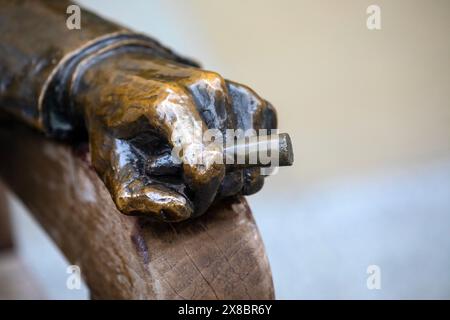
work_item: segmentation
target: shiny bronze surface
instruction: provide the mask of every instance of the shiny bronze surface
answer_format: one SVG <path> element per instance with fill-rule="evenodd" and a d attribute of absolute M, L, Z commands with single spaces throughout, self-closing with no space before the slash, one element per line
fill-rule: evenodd
<path fill-rule="evenodd" d="M 152 39 L 106 21 L 84 10 L 82 30 L 67 30 L 65 20 L 68 1 L 10 1 L 0 0 L 0 106 L 53 137 L 77 139 L 89 138 L 92 164 L 106 185 L 120 212 L 131 215 L 144 215 L 167 221 L 179 221 L 203 214 L 216 199 L 239 194 L 247 195 L 257 192 L 263 186 L 264 178 L 258 166 L 231 167 L 216 161 L 224 155 L 214 142 L 195 139 L 195 132 L 206 134 L 208 129 L 216 129 L 225 136 L 227 129 L 268 129 L 268 133 L 277 126 L 276 112 L 271 105 L 246 86 L 224 79 L 217 73 L 200 69 L 196 63 L 175 54 Z M 292 164 L 292 146 L 284 135 L 280 145 L 280 158 L 283 164 Z M 176 148 L 181 150 L 182 165 L 176 166 L 172 152 Z"/>

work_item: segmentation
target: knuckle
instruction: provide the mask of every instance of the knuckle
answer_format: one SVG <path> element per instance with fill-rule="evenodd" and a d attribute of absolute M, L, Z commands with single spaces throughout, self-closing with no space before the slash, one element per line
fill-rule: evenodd
<path fill-rule="evenodd" d="M 217 73 L 212 71 L 200 70 L 197 74 L 196 79 L 194 82 L 196 86 L 200 89 L 201 88 L 208 91 L 213 91 L 217 93 L 222 93 L 226 91 L 226 84 L 224 79 L 221 75 Z"/>
<path fill-rule="evenodd" d="M 244 181 L 243 180 L 243 174 L 242 170 L 236 170 L 238 171 L 233 171 L 227 174 L 221 184 L 220 188 L 219 193 L 221 197 L 226 197 L 231 196 L 237 194 L 242 191 Z"/>
<path fill-rule="evenodd" d="M 200 70 L 201 78 L 205 80 L 206 80 L 222 82 L 224 83 L 225 81 L 221 75 L 219 73 L 211 71 L 202 70 L 201 72 Z"/>
<path fill-rule="evenodd" d="M 223 178 L 225 171 L 222 165 L 217 164 L 213 163 L 211 164 L 194 164 L 196 165 L 188 164 L 184 164 L 184 171 L 186 180 L 189 185 L 198 187 L 205 186 L 209 186 L 212 182 L 217 181 L 217 186 Z"/>
<path fill-rule="evenodd" d="M 275 109 L 270 102 L 266 101 L 264 101 L 264 105 L 262 113 L 262 120 L 261 127 L 267 129 L 276 129 L 277 127 L 278 120 L 277 119 L 277 114 Z"/>
<path fill-rule="evenodd" d="M 131 211 L 130 208 L 131 195 L 125 191 L 126 190 L 122 188 L 117 191 L 115 196 L 114 197 L 114 201 L 116 205 L 119 210 L 120 211 L 126 214 L 127 214 Z"/>
<path fill-rule="evenodd" d="M 124 182 L 117 182 L 115 186 L 113 186 L 114 190 L 113 194 L 113 198 L 116 205 L 119 210 L 125 213 L 129 213 L 135 210 L 136 203 L 135 201 L 138 194 L 143 184 L 138 180 L 134 180 L 131 184 Z"/>
<path fill-rule="evenodd" d="M 175 81 L 170 81 L 172 82 L 162 82 L 160 86 L 161 86 L 162 91 L 169 94 L 176 95 L 181 97 L 186 95 L 186 93 L 182 85 Z"/>
<path fill-rule="evenodd" d="M 264 184 L 264 177 L 259 174 L 259 170 L 260 169 L 257 168 L 253 169 L 245 169 L 244 172 L 244 184 L 242 189 L 242 193 L 245 195 L 250 195 L 255 193 L 262 189 L 262 188 Z"/>

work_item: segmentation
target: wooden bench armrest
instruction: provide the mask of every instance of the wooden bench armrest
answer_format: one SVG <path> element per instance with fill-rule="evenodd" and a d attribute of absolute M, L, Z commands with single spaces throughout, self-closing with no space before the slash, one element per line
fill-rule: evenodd
<path fill-rule="evenodd" d="M 15 123 L 1 123 L 0 136 L 0 174 L 4 182 L 30 210 L 69 260 L 79 266 L 93 298 L 124 299 L 274 299 L 274 292 L 270 268 L 261 238 L 250 210 L 243 196 L 216 204 L 206 215 L 194 220 L 176 224 L 156 223 L 144 218 L 126 216 L 118 212 L 107 190 L 90 165 L 87 152 L 45 138 L 40 134 Z"/>

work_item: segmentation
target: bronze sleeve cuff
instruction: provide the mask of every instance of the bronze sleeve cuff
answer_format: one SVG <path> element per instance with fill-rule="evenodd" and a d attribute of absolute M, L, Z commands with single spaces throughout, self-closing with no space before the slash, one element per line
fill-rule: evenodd
<path fill-rule="evenodd" d="M 161 45 L 155 40 L 103 19 L 84 9 L 81 12 L 81 30 L 69 30 L 66 25 L 68 1 L 36 0 L 0 0 L 0 108 L 14 114 L 26 122 L 51 136 L 64 137 L 72 135 L 79 125 L 80 120 L 74 118 L 74 111 L 70 107 L 68 88 L 72 74 L 80 62 L 100 51 L 113 50 L 125 46 L 139 47 L 153 55 L 191 65 L 196 64 L 175 54 Z"/>

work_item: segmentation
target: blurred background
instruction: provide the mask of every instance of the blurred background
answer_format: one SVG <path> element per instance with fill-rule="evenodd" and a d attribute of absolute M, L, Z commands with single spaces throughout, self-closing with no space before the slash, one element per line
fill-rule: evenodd
<path fill-rule="evenodd" d="M 278 110 L 280 130 L 291 134 L 295 150 L 294 167 L 280 169 L 277 175 L 268 178 L 262 192 L 248 198 L 265 244 L 271 265 L 277 299 L 355 299 L 450 298 L 450 2 L 445 0 L 364 1 L 230 0 L 151 1 L 147 0 L 84 0 L 77 2 L 105 17 L 153 36 L 176 51 L 199 60 L 205 69 L 217 71 L 226 78 L 247 84 L 272 103 Z M 39 286 L 44 291 L 30 290 L 8 293 L 19 297 L 68 298 L 88 298 L 87 289 L 71 291 L 66 288 L 66 261 L 39 227 L 17 201 L 13 201 L 16 238 L 23 267 L 31 270 L 34 280 L 25 284 L 31 288 Z M 381 30 L 368 30 L 366 23 L 368 6 L 373 4 L 381 7 Z M 366 284 L 369 265 L 379 266 L 381 273 L 381 290 L 369 290 Z M 0 281 L 8 281 L 6 270 L 18 268 L 17 262 L 4 259 L 0 266 Z"/>

